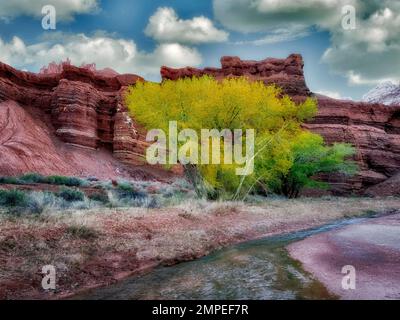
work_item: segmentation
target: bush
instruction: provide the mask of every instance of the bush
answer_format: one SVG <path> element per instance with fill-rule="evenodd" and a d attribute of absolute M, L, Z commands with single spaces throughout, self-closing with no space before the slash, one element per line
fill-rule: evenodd
<path fill-rule="evenodd" d="M 322 137 L 318 135 L 308 132 L 303 132 L 296 137 L 289 148 L 287 155 L 287 162 L 290 164 L 286 173 L 278 172 L 274 175 L 271 175 L 268 180 L 264 180 L 265 184 L 274 192 L 289 198 L 297 198 L 304 187 L 317 188 L 326 188 L 328 185 L 315 179 L 318 174 L 322 174 L 337 173 L 351 176 L 357 172 L 357 165 L 352 161 L 347 159 L 355 155 L 356 151 L 351 145 L 342 143 L 336 143 L 331 146 L 325 145 Z"/>
<path fill-rule="evenodd" d="M 84 193 L 76 189 L 68 188 L 62 188 L 58 195 L 59 196 L 65 200 L 70 202 L 79 201 L 84 201 L 85 197 Z"/>
<path fill-rule="evenodd" d="M 50 176 L 46 178 L 46 182 L 49 184 L 60 185 L 64 185 L 70 187 L 78 187 L 84 185 L 84 181 L 81 179 L 75 177 L 55 176 Z"/>
<path fill-rule="evenodd" d="M 142 199 L 147 197 L 147 194 L 141 191 L 136 190 L 131 184 L 127 183 L 119 183 L 117 188 L 119 197 L 121 199 Z"/>
<path fill-rule="evenodd" d="M 52 176 L 46 177 L 36 173 L 30 173 L 23 175 L 18 178 L 12 177 L 0 177 L 0 184 L 28 184 L 41 183 L 45 184 L 64 185 L 70 187 L 76 187 L 85 185 L 87 183 L 83 180 L 75 177 L 57 176 Z"/>
<path fill-rule="evenodd" d="M 0 184 L 14 184 L 12 185 L 20 184 L 21 182 L 18 178 L 12 177 L 0 177 Z"/>
<path fill-rule="evenodd" d="M 46 183 L 46 178 L 43 176 L 39 174 L 35 173 L 29 173 L 20 177 L 19 180 L 23 182 L 24 183 Z"/>
<path fill-rule="evenodd" d="M 29 213 L 36 214 L 41 214 L 47 209 L 52 209 L 60 207 L 63 207 L 63 199 L 57 197 L 54 193 L 46 192 L 33 192 L 28 195 L 28 198 L 26 208 Z"/>
<path fill-rule="evenodd" d="M 103 203 L 108 203 L 109 201 L 108 195 L 103 193 L 95 193 L 90 195 L 87 197 L 91 200 Z"/>
<path fill-rule="evenodd" d="M 0 190 L 0 205 L 10 207 L 21 207 L 25 205 L 26 205 L 27 199 L 26 193 L 22 191 L 16 190 Z"/>

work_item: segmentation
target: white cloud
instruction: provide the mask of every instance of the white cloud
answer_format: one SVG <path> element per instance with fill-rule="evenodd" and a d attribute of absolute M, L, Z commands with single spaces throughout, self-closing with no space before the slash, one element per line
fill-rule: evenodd
<path fill-rule="evenodd" d="M 337 99 L 341 99 L 341 96 L 339 92 L 327 91 L 318 91 L 314 93 L 322 95 L 332 98 Z"/>
<path fill-rule="evenodd" d="M 233 30 L 241 32 L 253 32 L 272 31 L 276 29 L 292 28 L 294 25 L 297 29 L 309 27 L 316 24 L 325 26 L 337 23 L 341 18 L 341 7 L 346 4 L 352 4 L 356 5 L 356 0 L 254 0 L 214 0 L 213 2 L 215 17 L 225 26 Z"/>
<path fill-rule="evenodd" d="M 65 21 L 72 20 L 74 15 L 79 14 L 86 14 L 95 12 L 98 8 L 98 0 L 23 0 L 0 0 L 0 19 L 9 20 L 19 16 L 24 16 L 43 17 L 42 12 L 43 7 L 50 4 L 56 8 L 57 18 L 61 21 Z"/>
<path fill-rule="evenodd" d="M 329 97 L 334 99 L 345 100 L 352 100 L 352 98 L 348 97 L 343 97 L 339 92 L 326 90 L 321 90 L 323 91 L 318 91 L 314 93 Z"/>
<path fill-rule="evenodd" d="M 332 46 L 323 54 L 322 61 L 329 64 L 335 72 L 347 75 L 350 84 L 358 85 L 371 84 L 375 84 L 386 81 L 395 81 L 400 79 L 399 69 L 400 65 L 400 7 L 393 2 L 387 0 L 386 5 L 393 7 L 380 8 L 372 13 L 365 19 L 359 19 L 357 29 L 350 31 L 346 31 L 338 29 L 331 30 L 332 36 Z"/>
<path fill-rule="evenodd" d="M 379 83 L 388 80 L 399 80 L 400 54 L 400 1 L 395 0 L 258 0 L 214 0 L 214 11 L 216 18 L 227 28 L 242 32 L 265 32 L 267 37 L 251 43 L 256 44 L 263 44 L 296 39 L 312 27 L 330 32 L 331 38 L 331 45 L 323 55 L 322 61 L 330 65 L 332 71 L 346 76 L 350 84 L 359 85 Z M 342 7 L 349 4 L 356 8 L 357 21 L 355 30 L 344 30 L 342 26 Z M 279 33 L 283 29 L 287 29 L 287 33 Z"/>
<path fill-rule="evenodd" d="M 217 29 L 211 20 L 203 16 L 195 17 L 193 19 L 185 20 L 179 18 L 173 8 L 164 7 L 158 9 L 153 16 L 150 17 L 149 22 L 145 30 L 145 34 L 160 42 L 166 42 L 171 43 L 171 42 L 191 44 L 218 42 L 223 42 L 227 40 L 229 35 L 227 32 Z"/>
<path fill-rule="evenodd" d="M 173 67 L 196 66 L 200 64 L 202 60 L 200 53 L 195 49 L 184 46 L 180 44 L 172 43 L 159 45 L 151 52 L 139 51 L 134 41 L 123 39 L 116 39 L 100 33 L 90 37 L 83 34 L 70 35 L 58 33 L 50 38 L 41 42 L 31 45 L 26 45 L 20 38 L 14 37 L 8 44 L 0 39 L 0 61 L 4 62 L 20 69 L 39 70 L 42 66 L 54 61 L 58 62 L 70 58 L 73 64 L 77 65 L 95 62 L 98 68 L 111 67 L 121 73 L 135 73 L 146 76 L 150 76 L 159 75 L 160 66 L 165 65 Z"/>
<path fill-rule="evenodd" d="M 283 42 L 293 41 L 310 35 L 310 31 L 305 29 L 298 30 L 298 29 L 293 30 L 287 29 L 279 29 L 273 31 L 269 33 L 265 36 L 259 39 L 248 41 L 238 41 L 234 43 L 238 45 L 249 44 L 258 46 Z"/>

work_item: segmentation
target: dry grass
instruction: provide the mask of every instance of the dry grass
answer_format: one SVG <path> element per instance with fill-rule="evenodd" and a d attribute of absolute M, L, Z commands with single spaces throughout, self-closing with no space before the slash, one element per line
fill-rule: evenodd
<path fill-rule="evenodd" d="M 179 205 L 161 209 L 132 208 L 112 209 L 73 210 L 63 213 L 47 213 L 37 217 L 23 216 L 19 218 L 0 216 L 0 298 L 40 297 L 49 299 L 53 294 L 45 293 L 40 288 L 42 266 L 51 264 L 56 267 L 58 288 L 54 294 L 59 295 L 75 292 L 79 289 L 113 282 L 144 267 L 160 264 L 170 264 L 199 257 L 222 246 L 258 237 L 313 227 L 339 218 L 355 216 L 371 211 L 382 212 L 395 209 L 400 211 L 400 198 L 379 199 L 355 198 L 327 198 L 325 199 L 269 200 L 259 204 L 224 202 L 214 203 L 192 200 Z"/>

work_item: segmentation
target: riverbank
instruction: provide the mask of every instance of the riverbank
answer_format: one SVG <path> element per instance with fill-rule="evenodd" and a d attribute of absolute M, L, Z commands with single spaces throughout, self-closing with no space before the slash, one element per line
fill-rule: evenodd
<path fill-rule="evenodd" d="M 158 209 L 131 208 L 117 209 L 97 209 L 47 214 L 36 217 L 10 217 L 9 215 L 0 217 L 0 299 L 20 299 L 24 298 L 49 299 L 64 298 L 90 288 L 109 285 L 127 277 L 149 271 L 158 265 L 170 265 L 199 258 L 217 249 L 233 244 L 261 237 L 291 232 L 318 226 L 340 218 L 357 216 L 369 212 L 387 212 L 400 208 L 400 198 L 373 199 L 361 198 L 328 198 L 324 199 L 272 200 L 260 204 L 237 203 L 212 203 L 200 201 L 190 201 L 174 207 Z M 44 265 L 54 265 L 56 269 L 57 287 L 53 292 L 45 292 L 41 287 L 42 276 L 40 272 Z"/>
<path fill-rule="evenodd" d="M 365 221 L 361 223 L 347 226 L 343 228 L 315 235 L 301 241 L 290 244 L 288 250 L 291 256 L 301 262 L 304 269 L 311 273 L 333 293 L 346 300 L 375 300 L 400 299 L 400 210 L 395 214 Z M 348 280 L 342 285 L 343 278 L 347 275 Z M 347 268 L 343 274 L 341 269 L 346 266 L 352 266 Z"/>

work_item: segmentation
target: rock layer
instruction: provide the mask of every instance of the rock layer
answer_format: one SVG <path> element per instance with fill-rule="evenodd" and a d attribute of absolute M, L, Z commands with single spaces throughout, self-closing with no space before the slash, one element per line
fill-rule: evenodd
<path fill-rule="evenodd" d="M 138 124 L 133 124 L 123 103 L 123 94 L 126 87 L 144 79 L 135 75 L 120 75 L 109 77 L 96 74 L 85 68 L 78 68 L 71 65 L 64 65 L 62 72 L 51 74 L 35 74 L 16 70 L 0 62 L 0 175 L 17 175 L 28 172 L 38 172 L 44 174 L 58 174 L 82 176 L 96 176 L 100 178 L 109 178 L 121 176 L 131 176 L 132 170 L 136 176 L 146 177 L 151 176 L 168 176 L 158 168 L 144 168 L 144 140 L 143 131 Z"/>
<path fill-rule="evenodd" d="M 161 73 L 164 80 L 175 80 L 182 78 L 206 75 L 214 76 L 218 80 L 228 77 L 244 76 L 255 81 L 262 81 L 266 84 L 275 84 L 282 87 L 283 91 L 297 101 L 303 100 L 307 97 L 314 96 L 318 101 L 319 111 L 314 120 L 306 124 L 305 128 L 322 135 L 328 143 L 341 142 L 351 143 L 358 149 L 355 159 L 359 166 L 359 173 L 351 178 L 339 175 L 322 176 L 322 179 L 329 182 L 331 186 L 331 193 L 340 195 L 353 193 L 373 195 L 388 194 L 393 194 L 393 183 L 381 184 L 400 171 L 400 106 L 393 106 L 389 107 L 382 104 L 376 104 L 338 100 L 311 93 L 306 84 L 303 72 L 303 60 L 300 55 L 291 55 L 286 59 L 268 59 L 260 61 L 244 61 L 236 57 L 223 57 L 221 61 L 222 69 L 211 68 L 199 69 L 190 68 L 174 69 L 163 67 Z M 377 188 L 370 188 L 378 184 L 383 187 L 390 186 L 390 190 L 377 192 Z M 396 189 L 400 189 L 399 184 Z"/>
<path fill-rule="evenodd" d="M 161 67 L 161 74 L 163 79 L 176 80 L 180 78 L 191 77 L 197 77 L 207 75 L 220 79 L 228 77 L 246 77 L 252 80 L 256 80 L 263 81 L 266 85 L 275 84 L 283 89 L 285 93 L 294 97 L 298 96 L 303 97 L 311 94 L 306 84 L 303 71 L 304 63 L 301 55 L 293 54 L 286 59 L 278 59 L 270 58 L 260 61 L 254 61 L 242 60 L 238 57 L 221 57 L 221 68 L 213 68 L 197 69 L 188 67 L 180 69 L 176 69 L 165 67 Z"/>

